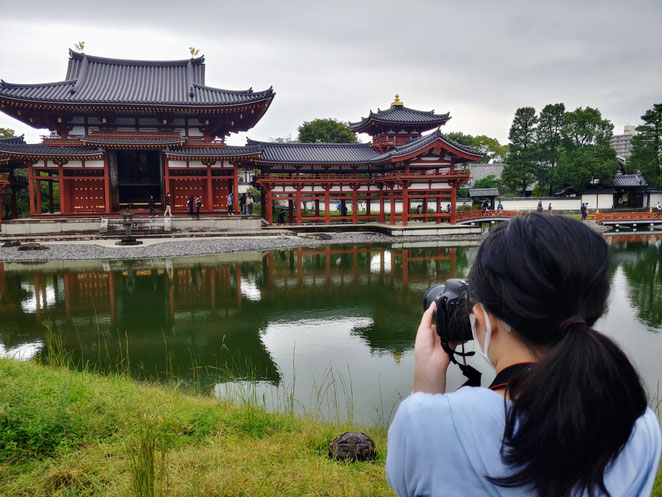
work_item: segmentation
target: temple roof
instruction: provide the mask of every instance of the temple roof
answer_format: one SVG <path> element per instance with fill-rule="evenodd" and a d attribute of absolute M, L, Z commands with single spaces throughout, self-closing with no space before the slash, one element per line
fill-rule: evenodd
<path fill-rule="evenodd" d="M 641 174 L 620 174 L 613 177 L 612 184 L 617 187 L 644 187 L 648 185 L 646 181 Z"/>
<path fill-rule="evenodd" d="M 373 160 L 376 162 L 403 157 L 411 154 L 433 143 L 438 140 L 443 143 L 449 146 L 448 148 L 469 156 L 475 156 L 476 160 L 482 158 L 484 154 L 483 153 L 468 146 L 462 145 L 447 138 L 438 129 L 434 132 L 409 141 L 403 145 L 395 147 L 388 151 L 380 155 Z"/>
<path fill-rule="evenodd" d="M 0 145 L 15 144 L 25 144 L 24 135 L 22 135 L 18 137 L 12 137 L 0 138 Z"/>
<path fill-rule="evenodd" d="M 371 111 L 368 117 L 363 118 L 358 122 L 348 124 L 348 127 L 355 132 L 364 132 L 372 134 L 376 132 L 384 132 L 384 126 L 390 127 L 395 132 L 399 131 L 398 126 L 415 126 L 418 132 L 425 131 L 444 124 L 450 119 L 450 113 L 442 114 L 435 114 L 434 110 L 430 111 L 421 111 L 409 108 L 402 105 L 392 105 L 388 110 L 379 110 L 375 113 Z"/>
<path fill-rule="evenodd" d="M 282 143 L 260 142 L 249 139 L 247 142 L 249 146 L 257 145 L 261 149 L 260 162 L 277 163 L 331 164 L 366 164 L 379 154 L 368 144 L 353 144 L 343 143 L 339 144 L 321 143 Z"/>
<path fill-rule="evenodd" d="M 205 70 L 204 57 L 171 61 L 129 60 L 98 57 L 70 51 L 68 68 L 65 81 L 37 84 L 13 84 L 0 80 L 0 97 L 41 102 L 129 104 L 151 104 L 197 106 L 232 106 L 273 99 L 274 94 L 272 88 L 263 91 L 255 92 L 251 89 L 238 91 L 215 88 L 205 85 Z"/>
<path fill-rule="evenodd" d="M 242 157 L 246 156 L 259 155 L 261 151 L 260 146 L 252 146 L 234 146 L 212 147 L 186 147 L 178 149 L 168 149 L 164 152 L 167 156 L 196 158 L 203 157 Z"/>
<path fill-rule="evenodd" d="M 0 142 L 0 156 L 14 157 L 19 158 L 23 157 L 27 158 L 34 157 L 97 157 L 103 155 L 103 150 L 94 147 L 74 146 L 52 146 L 41 144 L 7 144 Z"/>
<path fill-rule="evenodd" d="M 132 148 L 148 147 L 151 148 L 155 147 L 162 148 L 169 145 L 174 146 L 181 145 L 187 140 L 184 138 L 175 139 L 169 138 L 165 139 L 153 138 L 135 138 L 129 137 L 125 138 L 121 137 L 85 137 L 78 140 L 85 145 L 94 145 L 103 147 L 107 146 L 111 147 L 128 146 L 132 146 Z"/>

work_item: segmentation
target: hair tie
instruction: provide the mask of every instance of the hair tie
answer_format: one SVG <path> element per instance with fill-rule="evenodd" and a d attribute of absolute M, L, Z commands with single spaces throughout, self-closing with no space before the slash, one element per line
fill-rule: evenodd
<path fill-rule="evenodd" d="M 561 334 L 565 335 L 570 328 L 576 325 L 580 325 L 587 326 L 586 321 L 581 317 L 577 316 L 573 316 L 565 320 L 561 323 L 559 327 Z"/>

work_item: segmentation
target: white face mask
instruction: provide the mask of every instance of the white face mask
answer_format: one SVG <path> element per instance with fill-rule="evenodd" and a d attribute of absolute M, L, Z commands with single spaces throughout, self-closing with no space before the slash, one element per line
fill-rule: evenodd
<path fill-rule="evenodd" d="M 477 349 L 479 353 L 487 362 L 494 370 L 496 368 L 489 358 L 488 353 L 491 334 L 491 322 L 486 310 L 481 304 L 478 304 L 483 311 L 485 317 L 486 327 L 486 332 L 485 343 L 484 348 L 482 348 L 477 336 L 476 316 L 472 313 L 469 315 L 471 326 L 473 339 L 475 340 Z"/>

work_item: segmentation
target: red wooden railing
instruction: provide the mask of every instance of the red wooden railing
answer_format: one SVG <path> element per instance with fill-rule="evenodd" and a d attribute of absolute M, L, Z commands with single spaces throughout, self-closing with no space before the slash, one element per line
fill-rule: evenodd
<path fill-rule="evenodd" d="M 258 182 L 268 183 L 283 182 L 322 182 L 326 181 L 359 182 L 368 182 L 401 179 L 434 179 L 438 177 L 443 178 L 470 178 L 470 169 L 462 169 L 438 168 L 418 171 L 397 171 L 385 173 L 314 173 L 270 173 L 262 175 L 258 178 Z"/>
<path fill-rule="evenodd" d="M 479 209 L 474 210 L 460 211 L 456 213 L 456 222 L 472 220 L 472 219 L 495 218 L 507 218 L 515 216 L 521 213 L 520 211 L 506 210 L 491 210 L 486 213 Z"/>
<path fill-rule="evenodd" d="M 610 221 L 625 221 L 648 220 L 662 219 L 662 213 L 654 211 L 644 212 L 639 211 L 637 212 L 603 212 L 589 213 L 586 219 L 597 221 L 595 222 Z"/>

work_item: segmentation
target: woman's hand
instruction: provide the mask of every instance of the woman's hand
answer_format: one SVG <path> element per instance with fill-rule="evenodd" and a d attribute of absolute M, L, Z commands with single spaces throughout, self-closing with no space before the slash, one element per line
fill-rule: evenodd
<path fill-rule="evenodd" d="M 446 385 L 446 374 L 450 361 L 450 357 L 442 348 L 439 337 L 436 332 L 436 326 L 433 322 L 433 314 L 437 304 L 433 302 L 423 315 L 418 330 L 415 342 L 414 392 L 435 393 L 445 393 Z"/>

